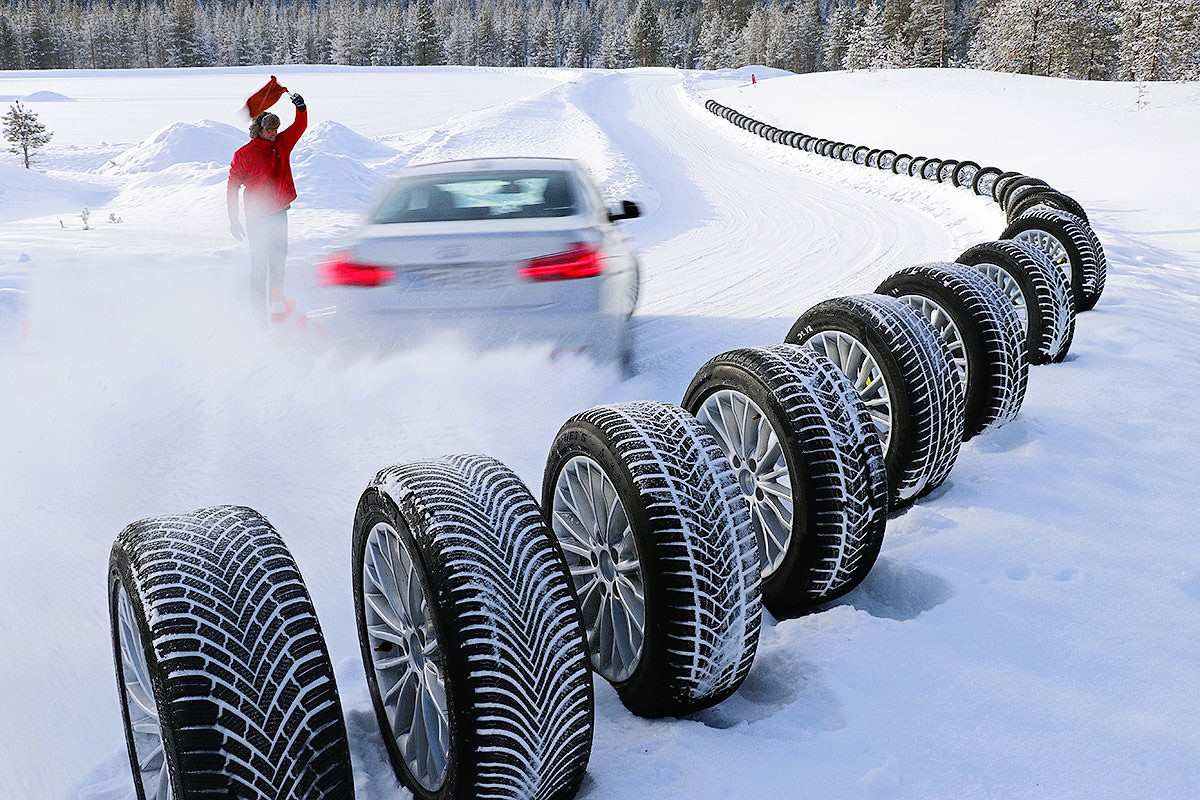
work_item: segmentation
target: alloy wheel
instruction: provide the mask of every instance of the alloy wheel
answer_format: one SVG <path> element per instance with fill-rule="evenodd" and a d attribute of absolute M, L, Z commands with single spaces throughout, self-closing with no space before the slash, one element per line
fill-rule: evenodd
<path fill-rule="evenodd" d="M 366 541 L 362 567 L 364 610 L 374 673 L 391 732 L 411 776 L 426 790 L 435 791 L 445 780 L 449 758 L 450 738 L 445 678 L 442 671 L 443 657 L 425 589 L 411 555 L 396 529 L 388 523 L 380 522 L 373 527 Z"/>
<path fill-rule="evenodd" d="M 611 479 L 592 458 L 580 455 L 572 457 L 559 472 L 555 486 L 552 514 L 552 527 L 565 555 L 579 601 L 587 630 L 588 645 L 594 669 L 611 682 L 626 681 L 637 668 L 643 648 L 645 621 L 645 586 L 637 545 L 626 510 Z"/>
<path fill-rule="evenodd" d="M 751 398 L 735 390 L 721 389 L 708 396 L 697 413 L 698 419 L 712 432 L 728 455 L 742 493 L 748 502 L 757 531 L 763 578 L 769 577 L 780 567 L 787 554 L 791 542 L 795 509 L 790 474 L 778 434 L 763 411 Z"/>
<path fill-rule="evenodd" d="M 144 800 L 170 800 L 172 793 L 159 714 L 139 628 L 130 598 L 124 585 L 118 585 L 118 633 L 121 656 L 121 674 L 129 723 L 133 740 L 138 781 Z"/>
<path fill-rule="evenodd" d="M 865 345 L 849 334 L 835 330 L 817 332 L 805 343 L 817 352 L 831 359 L 853 383 L 856 390 L 862 398 L 882 440 L 885 455 L 890 447 L 892 424 L 892 406 L 890 390 L 878 364 Z"/>

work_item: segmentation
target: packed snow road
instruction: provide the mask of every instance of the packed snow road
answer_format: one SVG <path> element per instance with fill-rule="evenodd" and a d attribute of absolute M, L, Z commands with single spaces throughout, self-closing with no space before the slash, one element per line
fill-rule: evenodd
<path fill-rule="evenodd" d="M 1188 165 L 1197 111 L 1185 87 L 1154 89 L 1161 108 L 1122 117 L 1133 88 L 1086 85 L 1097 106 L 1070 102 L 1077 84 L 952 70 L 785 77 L 745 87 L 749 72 L 681 75 L 667 71 L 585 72 L 454 70 L 273 69 L 307 97 L 315 122 L 300 151 L 291 268 L 295 277 L 351 227 L 371 184 L 407 162 L 519 153 L 582 157 L 612 199 L 633 196 L 647 212 L 627 228 L 642 251 L 644 284 L 635 324 L 638 375 L 628 381 L 582 360 L 550 361 L 544 351 L 469 352 L 454 341 L 349 365 L 312 353 L 294 330 L 266 338 L 230 311 L 245 256 L 225 235 L 221 165 L 195 155 L 216 138 L 241 134 L 204 118 L 234 123 L 227 95 L 262 78 L 258 69 L 0 75 L 4 95 L 51 88 L 78 101 L 55 104 L 50 119 L 64 140 L 48 153 L 44 181 L 4 171 L 0 232 L 0 268 L 36 272 L 33 347 L 0 368 L 0 581 L 3 706 L 0 723 L 3 796 L 114 800 L 131 796 L 102 591 L 112 537 L 133 518 L 237 502 L 260 509 L 285 536 L 305 576 L 329 641 L 350 729 L 359 798 L 399 797 L 365 689 L 350 592 L 350 526 L 356 498 L 379 466 L 452 452 L 486 452 L 508 463 L 536 492 L 554 431 L 570 414 L 596 403 L 648 398 L 677 402 L 696 367 L 723 348 L 777 342 L 806 307 L 835 294 L 871 291 L 889 271 L 921 261 L 948 259 L 1003 228 L 997 208 L 964 192 L 823 160 L 761 141 L 702 111 L 702 95 L 814 130 L 843 121 L 830 135 L 885 145 L 899 135 L 914 149 L 934 133 L 947 155 L 988 159 L 994 114 L 1045 119 L 1037 136 L 1014 135 L 995 161 L 1064 183 L 1088 206 L 1111 257 L 1110 285 L 1098 310 L 1081 318 L 1069 362 L 1035 369 L 1020 418 L 967 444 L 946 486 L 889 524 L 881 558 L 867 583 L 828 611 L 767 625 L 750 678 L 732 699 L 691 719 L 650 721 L 632 717 L 600 681 L 595 746 L 583 798 L 805 796 L 836 798 L 1185 798 L 1200 792 L 1195 664 L 1200 662 L 1200 559 L 1193 548 L 1196 442 L 1169 398 L 1191 396 L 1200 379 L 1193 351 L 1200 303 L 1194 197 L 1158 197 L 1147 188 Z M 1077 139 L 1086 128 L 1106 153 L 1142 153 L 1107 181 Z M 85 122 L 123 97 L 138 98 L 137 115 L 107 114 L 102 133 L 89 132 Z M 939 106 L 974 109 L 951 130 L 927 124 Z M 429 101 L 415 119 L 389 99 L 413 91 Z M 103 200 L 87 233 L 68 211 Z M 177 122 L 186 125 L 146 143 L 155 127 Z"/>

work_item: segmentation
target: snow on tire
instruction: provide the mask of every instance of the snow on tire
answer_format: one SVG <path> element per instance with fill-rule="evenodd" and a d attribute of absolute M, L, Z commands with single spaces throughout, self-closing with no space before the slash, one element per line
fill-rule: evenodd
<path fill-rule="evenodd" d="M 866 164 L 868 154 L 872 151 L 870 147 L 864 145 L 860 145 L 853 151 L 852 158 L 854 163 L 861 166 Z"/>
<path fill-rule="evenodd" d="M 970 248 L 957 258 L 958 263 L 973 267 L 997 284 L 1014 305 L 1025 334 L 1026 356 L 1030 364 L 1058 363 L 1064 359 L 1072 342 L 1075 323 L 1074 300 L 1066 276 L 1037 248 L 1021 242 L 1007 240 L 981 243 Z"/>
<path fill-rule="evenodd" d="M 892 171 L 896 174 L 904 174 L 908 172 L 913 159 L 911 155 L 905 153 L 896 156 L 892 164 Z"/>
<path fill-rule="evenodd" d="M 884 533 L 888 496 L 881 441 L 865 405 L 848 378 L 829 359 L 806 348 L 783 344 L 765 348 L 737 349 L 714 357 L 696 373 L 682 402 L 716 438 L 730 458 L 742 493 L 750 504 L 761 560 L 763 603 L 777 616 L 805 610 L 849 592 L 866 576 L 877 557 Z"/>
<path fill-rule="evenodd" d="M 876 148 L 870 150 L 867 154 L 864 164 L 870 168 L 878 168 L 879 164 L 878 160 L 880 155 L 883 151 Z"/>
<path fill-rule="evenodd" d="M 998 196 L 998 201 L 1003 209 L 1007 210 L 1010 200 L 1017 191 L 1025 187 L 1034 187 L 1049 188 L 1049 185 L 1041 179 L 1023 175 L 1009 179 L 1000 189 Z"/>
<path fill-rule="evenodd" d="M 883 437 L 891 508 L 901 508 L 932 491 L 946 479 L 954 464 L 962 442 L 964 423 L 964 396 L 957 369 L 931 326 L 907 305 L 892 297 L 873 294 L 836 298 L 822 302 L 801 315 L 789 332 L 786 342 L 807 346 L 830 358 L 854 381 Z"/>
<path fill-rule="evenodd" d="M 1073 214 L 1078 217 L 1084 222 L 1090 224 L 1086 212 L 1080 204 L 1073 198 L 1066 194 L 1048 187 L 1039 187 L 1021 195 L 1019 199 L 1011 202 L 1007 211 L 1007 218 L 1010 223 L 1022 215 L 1027 211 L 1040 205 L 1058 209 Z"/>
<path fill-rule="evenodd" d="M 1072 214 L 1044 206 L 1039 206 L 1028 210 L 1007 227 L 1000 238 L 1026 242 L 1041 249 L 1069 279 L 1077 312 L 1089 311 L 1096 305 L 1102 293 L 1106 279 L 1106 261 L 1103 249 L 1090 226 Z"/>
<path fill-rule="evenodd" d="M 502 463 L 484 456 L 458 455 L 382 469 L 364 492 L 356 509 L 353 537 L 354 592 L 359 639 L 372 702 L 391 763 L 399 780 L 419 798 L 567 798 L 576 793 L 591 754 L 594 707 L 584 630 L 564 557 L 526 486 Z"/>
<path fill-rule="evenodd" d="M 1000 203 L 1000 195 L 1007 183 L 1016 178 L 1025 177 L 1021 173 L 1013 171 L 1007 171 L 1000 174 L 993 183 L 991 189 L 991 196 L 994 201 Z"/>
<path fill-rule="evenodd" d="M 1025 354 L 1024 331 L 1014 305 L 995 283 L 973 268 L 955 263 L 934 263 L 910 267 L 893 273 L 878 287 L 877 292 L 895 297 L 909 304 L 937 331 L 959 370 L 959 377 L 965 389 L 965 423 L 964 438 L 968 439 L 989 428 L 1000 426 L 1015 418 L 1023 402 L 1028 379 L 1028 364 Z"/>
<path fill-rule="evenodd" d="M 108 581 L 109 610 L 118 689 L 137 800 L 210 796 L 246 800 L 309 800 L 353 797 L 353 780 L 347 736 L 333 671 L 320 626 L 306 588 L 288 548 L 269 522 L 251 508 L 223 506 L 134 522 L 118 535 L 111 551 Z"/>
<path fill-rule="evenodd" d="M 936 180 L 941 183 L 950 183 L 956 169 L 960 162 L 954 159 L 941 161 Z"/>
<path fill-rule="evenodd" d="M 749 510 L 726 455 L 711 434 L 683 408 L 663 403 L 640 402 L 597 407 L 570 418 L 559 431 L 549 454 L 543 481 L 543 507 L 568 558 L 587 628 L 593 668 L 614 686 L 623 703 L 636 715 L 652 717 L 685 715 L 713 705 L 732 694 L 747 675 L 756 651 L 761 620 L 760 560 Z"/>

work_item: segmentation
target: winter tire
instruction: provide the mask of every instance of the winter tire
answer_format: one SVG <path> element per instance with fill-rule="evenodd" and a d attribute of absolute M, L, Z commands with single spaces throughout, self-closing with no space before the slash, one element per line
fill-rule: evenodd
<path fill-rule="evenodd" d="M 894 171 L 894 165 L 897 158 L 896 152 L 892 150 L 883 150 L 879 155 L 877 159 L 877 165 L 880 170 L 889 170 Z"/>
<path fill-rule="evenodd" d="M 1015 306 L 998 286 L 974 268 L 959 264 L 936 263 L 911 267 L 895 272 L 878 287 L 877 292 L 895 297 L 910 305 L 933 327 L 949 350 L 965 392 L 965 421 L 964 438 L 968 439 L 989 428 L 1000 426 L 1015 418 L 1023 402 L 1028 378 L 1028 365 L 1025 355 L 1024 333 Z"/>
<path fill-rule="evenodd" d="M 1016 178 L 1023 177 L 1022 173 L 1009 171 L 1000 174 L 992 185 L 991 194 L 993 200 L 998 203 L 1000 202 L 1000 194 L 1006 184 L 1010 181 Z"/>
<path fill-rule="evenodd" d="M 839 160 L 840 160 L 846 163 L 854 163 L 855 153 L 858 147 L 852 143 L 847 143 L 842 148 L 839 154 Z"/>
<path fill-rule="evenodd" d="M 993 241 L 979 244 L 967 250 L 956 260 L 960 263 L 973 267 L 997 284 L 1016 309 L 1025 337 L 1027 361 L 1033 365 L 1062 362 L 1069 350 L 1072 341 L 1075 323 L 1074 303 L 1067 277 L 1036 247 L 1016 241 Z"/>
<path fill-rule="evenodd" d="M 998 168 L 990 166 L 980 169 L 976 174 L 971 185 L 972 191 L 977 195 L 991 198 L 994 184 L 1003 172 Z"/>
<path fill-rule="evenodd" d="M 941 183 L 950 183 L 955 171 L 960 163 L 958 160 L 950 159 L 941 162 L 937 176 L 937 181 Z"/>
<path fill-rule="evenodd" d="M 916 156 L 910 163 L 906 172 L 911 177 L 920 177 L 924 164 L 927 161 L 927 157 L 921 156 Z"/>
<path fill-rule="evenodd" d="M 583 628 L 566 563 L 530 492 L 506 466 L 486 456 L 461 455 L 382 469 L 361 497 L 355 514 L 353 537 L 354 594 L 359 638 L 370 696 L 396 777 L 418 798 L 572 798 L 582 780 L 590 754 L 594 714 L 592 688 Z"/>
<path fill-rule="evenodd" d="M 1034 207 L 1011 223 L 1000 238 L 1021 241 L 1039 247 L 1067 276 L 1070 282 L 1077 312 L 1089 311 L 1096 305 L 1102 293 L 1106 278 L 1106 262 L 1103 250 L 1092 229 L 1078 217 L 1056 209 L 1045 207 Z"/>
<path fill-rule="evenodd" d="M 972 188 L 976 177 L 980 170 L 979 164 L 970 160 L 960 162 L 953 172 L 951 184 L 959 188 Z"/>
<path fill-rule="evenodd" d="M 940 170 L 941 160 L 937 158 L 928 158 L 922 168 L 920 177 L 925 180 L 936 180 Z"/>
<path fill-rule="evenodd" d="M 1039 187 L 1021 195 L 1019 199 L 1011 202 L 1007 212 L 1009 223 L 1021 216 L 1027 211 L 1038 206 L 1045 206 L 1058 209 L 1073 214 L 1078 217 L 1085 223 L 1090 223 L 1085 211 L 1079 203 L 1068 195 L 1059 191 L 1045 187 Z"/>
<path fill-rule="evenodd" d="M 684 406 L 697 416 L 729 456 L 743 495 L 749 503 L 761 558 L 763 604 L 777 616 L 794 613 L 845 594 L 862 580 L 875 562 L 883 537 L 888 499 L 884 461 L 879 436 L 864 403 L 851 382 L 830 360 L 806 348 L 784 344 L 767 348 L 734 350 L 718 355 L 701 368 L 685 393 Z"/>
<path fill-rule="evenodd" d="M 760 561 L 749 510 L 724 451 L 698 421 L 677 405 L 643 402 L 593 408 L 568 420 L 558 433 L 549 456 L 543 481 L 543 507 L 567 556 L 581 604 L 594 669 L 613 685 L 624 704 L 635 714 L 651 717 L 684 715 L 714 705 L 734 692 L 748 673 L 757 645 L 761 618 Z"/>
<path fill-rule="evenodd" d="M 1048 187 L 1048 184 L 1043 180 L 1027 176 L 1019 176 L 1006 181 L 999 194 L 999 202 L 1002 208 L 1007 210 L 1009 201 L 1015 191 L 1023 187 Z"/>
<path fill-rule="evenodd" d="M 250 508 L 226 506 L 134 522 L 118 535 L 111 551 L 108 580 L 108 601 L 118 689 L 137 800 L 204 797 L 261 800 L 352 798 L 354 792 L 349 747 L 334 674 L 318 620 L 299 571 L 283 540 L 264 518 Z"/>
<path fill-rule="evenodd" d="M 865 166 L 872 168 L 878 168 L 879 164 L 878 162 L 879 156 L 882 151 L 879 149 L 871 149 L 868 153 L 865 160 Z"/>
<path fill-rule="evenodd" d="M 871 152 L 871 148 L 864 145 L 860 145 L 853 151 L 852 158 L 853 162 L 858 165 L 865 165 L 866 163 L 867 155 Z"/>
<path fill-rule="evenodd" d="M 881 295 L 863 295 L 827 300 L 808 310 L 795 322 L 786 341 L 807 346 L 830 358 L 853 380 L 883 438 L 891 507 L 898 510 L 932 491 L 944 481 L 954 464 L 963 438 L 963 392 L 957 369 L 932 328 L 912 308 L 896 299 Z"/>
<path fill-rule="evenodd" d="M 832 143 L 826 139 L 818 139 L 815 145 L 814 153 L 822 156 L 826 156 L 826 147 Z"/>
<path fill-rule="evenodd" d="M 831 147 L 828 154 L 831 159 L 837 160 L 841 160 L 841 153 L 846 146 L 845 143 L 837 142 Z"/>
<path fill-rule="evenodd" d="M 913 157 L 908 154 L 901 154 L 896 157 L 892 167 L 894 174 L 903 174 L 907 173 L 911 165 Z"/>

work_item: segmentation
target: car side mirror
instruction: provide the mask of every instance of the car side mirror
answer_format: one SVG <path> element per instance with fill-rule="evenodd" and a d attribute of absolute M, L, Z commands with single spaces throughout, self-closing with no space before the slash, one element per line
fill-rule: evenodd
<path fill-rule="evenodd" d="M 624 200 L 621 205 L 621 212 L 609 211 L 608 218 L 610 222 L 615 222 L 623 220 L 640 218 L 641 214 L 639 206 L 634 201 Z"/>

